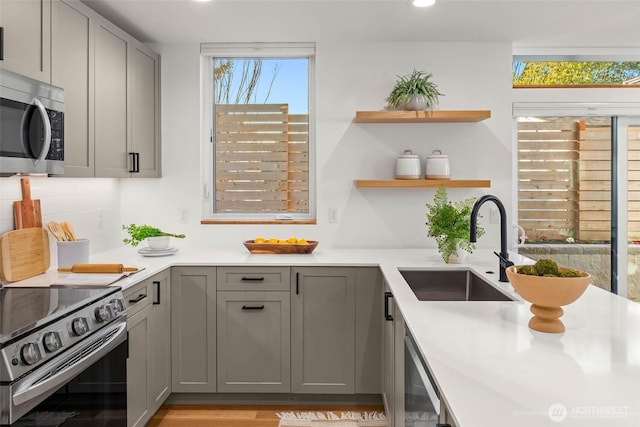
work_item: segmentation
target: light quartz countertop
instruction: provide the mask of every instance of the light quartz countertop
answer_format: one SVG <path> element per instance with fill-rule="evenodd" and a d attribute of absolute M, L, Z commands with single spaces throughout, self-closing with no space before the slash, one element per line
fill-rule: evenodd
<path fill-rule="evenodd" d="M 236 251 L 181 247 L 175 255 L 163 257 L 143 257 L 133 248 L 126 247 L 94 255 L 89 262 L 120 263 L 145 269 L 116 283 L 124 289 L 171 266 L 372 266 L 380 268 L 394 295 L 395 300 L 444 399 L 459 427 L 487 426 L 514 427 L 575 426 L 640 426 L 640 305 L 609 293 L 593 285 L 574 303 L 566 307 L 562 320 L 566 327 L 564 334 L 538 333 L 527 328 L 530 304 L 522 300 L 508 283 L 500 283 L 497 279 L 498 260 L 490 250 L 479 250 L 467 256 L 466 265 L 445 265 L 435 249 L 412 249 L 382 250 L 318 248 L 310 255 L 253 255 L 241 247 Z M 422 302 L 417 300 L 397 268 L 471 269 L 517 300 L 512 302 Z M 52 269 L 43 275 L 13 284 L 23 286 L 48 286 L 60 273 Z M 511 258 L 517 264 L 528 263 L 526 259 L 512 253 Z"/>

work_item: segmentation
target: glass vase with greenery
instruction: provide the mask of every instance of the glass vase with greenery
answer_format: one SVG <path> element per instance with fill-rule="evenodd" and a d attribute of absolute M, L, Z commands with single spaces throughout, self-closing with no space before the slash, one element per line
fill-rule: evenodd
<path fill-rule="evenodd" d="M 452 203 L 448 199 L 447 191 L 444 186 L 440 186 L 435 194 L 433 204 L 427 204 L 428 211 L 427 216 L 428 236 L 435 238 L 440 253 L 444 261 L 448 263 L 452 255 L 457 254 L 458 248 L 472 254 L 475 249 L 475 244 L 470 241 L 470 228 L 471 212 L 476 199 L 473 197 Z M 478 226 L 477 233 L 478 238 L 484 234 L 484 229 Z"/>

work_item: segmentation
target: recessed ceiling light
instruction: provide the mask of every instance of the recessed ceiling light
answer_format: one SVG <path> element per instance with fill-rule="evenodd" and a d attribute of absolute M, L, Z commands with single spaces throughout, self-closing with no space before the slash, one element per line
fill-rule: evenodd
<path fill-rule="evenodd" d="M 426 7 L 431 6 L 435 4 L 436 0 L 411 0 L 412 5 L 416 7 Z"/>

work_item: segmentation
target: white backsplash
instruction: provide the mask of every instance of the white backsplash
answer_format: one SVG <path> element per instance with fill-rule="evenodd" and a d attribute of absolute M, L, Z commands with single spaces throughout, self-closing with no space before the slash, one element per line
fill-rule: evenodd
<path fill-rule="evenodd" d="M 78 238 L 86 238 L 90 240 L 90 253 L 96 253 L 119 246 L 122 238 L 121 224 L 120 181 L 116 179 L 100 178 L 62 178 L 30 176 L 31 198 L 40 200 L 43 225 L 47 221 L 68 221 L 73 227 Z M 0 234 L 14 229 L 13 202 L 22 198 L 19 176 L 0 178 Z M 55 239 L 50 233 L 51 265 L 57 265 L 57 257 Z"/>

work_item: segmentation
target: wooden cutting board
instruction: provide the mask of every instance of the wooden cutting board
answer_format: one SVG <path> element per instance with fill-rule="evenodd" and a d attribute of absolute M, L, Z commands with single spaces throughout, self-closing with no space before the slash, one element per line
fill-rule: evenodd
<path fill-rule="evenodd" d="M 50 255 L 48 234 L 46 230 L 42 228 L 27 228 L 25 229 L 10 231 L 0 235 L 0 278 L 4 281 L 11 282 L 22 280 L 42 274 L 50 267 Z"/>
<path fill-rule="evenodd" d="M 21 179 L 21 185 L 23 200 L 21 201 L 15 201 L 13 206 L 14 210 L 14 225 L 17 230 L 21 229 L 38 227 L 42 227 L 42 221 L 40 204 L 40 200 L 31 200 L 30 179 L 26 177 Z"/>

